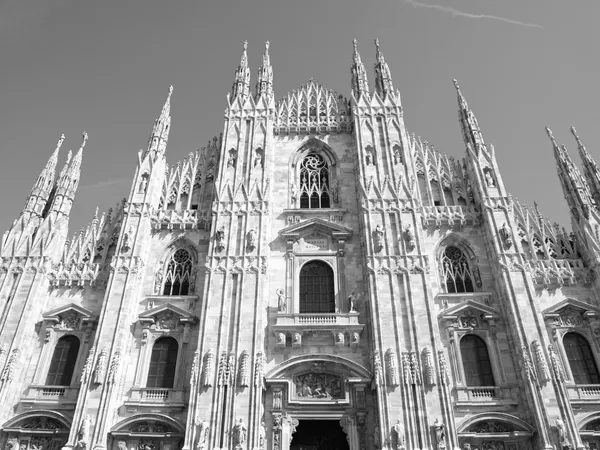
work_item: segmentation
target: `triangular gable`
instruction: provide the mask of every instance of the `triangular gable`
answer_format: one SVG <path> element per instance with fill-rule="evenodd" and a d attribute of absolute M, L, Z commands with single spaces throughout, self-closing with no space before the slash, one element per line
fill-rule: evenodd
<path fill-rule="evenodd" d="M 600 316 L 600 309 L 597 307 L 588 303 L 578 300 L 568 298 L 543 311 L 543 315 L 545 319 L 556 319 L 567 309 L 573 309 L 578 310 L 583 317 L 588 317 L 588 318 Z"/>
<path fill-rule="evenodd" d="M 321 218 L 312 218 L 289 226 L 279 231 L 280 236 L 284 237 L 284 238 L 297 240 L 301 234 L 318 231 L 330 236 L 337 240 L 349 240 L 353 233 L 353 229 L 337 224 L 336 224 Z"/>
<path fill-rule="evenodd" d="M 472 299 L 468 299 L 446 310 L 442 311 L 439 315 L 440 319 L 444 320 L 453 321 L 464 314 L 469 311 L 476 311 L 480 316 L 486 320 L 495 319 L 499 318 L 499 313 L 491 307 Z"/>
<path fill-rule="evenodd" d="M 81 324 L 93 321 L 95 317 L 93 316 L 93 312 L 79 305 L 72 303 L 58 308 L 48 312 L 42 314 L 43 319 L 45 321 L 57 324 L 64 320 L 67 317 L 74 315 L 80 316 Z"/>
<path fill-rule="evenodd" d="M 162 314 L 160 313 L 170 312 L 177 316 L 178 316 L 180 322 L 185 323 L 193 323 L 197 320 L 196 316 L 185 310 L 181 308 L 170 303 L 166 303 L 153 308 L 143 312 L 139 314 L 138 319 L 140 322 L 150 324 L 150 325 L 155 323 L 155 316 Z"/>

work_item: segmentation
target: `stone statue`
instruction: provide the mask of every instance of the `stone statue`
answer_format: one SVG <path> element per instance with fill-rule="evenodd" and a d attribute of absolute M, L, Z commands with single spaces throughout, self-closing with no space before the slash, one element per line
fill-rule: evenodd
<path fill-rule="evenodd" d="M 555 425 L 558 433 L 559 442 L 562 448 L 568 447 L 569 443 L 566 436 L 566 432 L 565 425 L 563 420 L 559 418 L 558 417 L 555 421 Z"/>
<path fill-rule="evenodd" d="M 295 183 L 294 184 L 292 181 L 290 191 L 291 189 L 291 198 L 293 204 L 296 200 L 298 196 L 298 189 Z"/>
<path fill-rule="evenodd" d="M 209 429 L 209 425 L 207 421 L 203 420 L 197 425 L 199 425 L 198 434 L 198 440 L 196 446 L 196 450 L 201 450 L 205 448 L 206 444 L 206 440 L 208 433 Z"/>
<path fill-rule="evenodd" d="M 392 435 L 393 441 L 395 444 L 396 449 L 400 450 L 404 448 L 404 441 L 405 437 L 404 432 L 404 428 L 400 421 L 400 419 L 398 419 L 396 423 L 392 427 Z"/>
<path fill-rule="evenodd" d="M 276 292 L 278 300 L 278 312 L 282 313 L 286 312 L 286 310 L 287 306 L 284 292 L 282 289 L 278 289 Z"/>
<path fill-rule="evenodd" d="M 18 450 L 19 448 L 19 443 L 17 438 L 12 438 L 7 441 L 7 445 L 8 449 L 6 450 Z"/>
<path fill-rule="evenodd" d="M 373 163 L 373 159 L 372 154 L 369 148 L 367 148 L 365 152 L 365 157 L 366 165 L 372 165 Z"/>
<path fill-rule="evenodd" d="M 261 423 L 259 431 L 259 448 L 264 450 L 266 447 L 266 429 L 265 424 L 266 423 L 262 422 Z"/>
<path fill-rule="evenodd" d="M 256 151 L 255 154 L 254 163 L 254 167 L 262 167 L 262 163 L 263 159 L 262 156 L 259 151 Z"/>
<path fill-rule="evenodd" d="M 337 204 L 338 202 L 339 204 L 339 180 L 336 179 L 332 185 L 331 187 L 331 191 L 333 202 Z"/>
<path fill-rule="evenodd" d="M 141 179 L 138 190 L 138 193 L 146 193 L 148 182 L 148 178 L 147 174 L 143 174 Z"/>
<path fill-rule="evenodd" d="M 380 430 L 378 426 L 375 428 L 373 436 L 374 448 L 377 450 L 381 448 L 380 435 Z"/>
<path fill-rule="evenodd" d="M 81 450 L 85 450 L 89 444 L 90 434 L 92 424 L 90 416 L 86 415 L 81 423 L 77 437 L 76 448 Z"/>
<path fill-rule="evenodd" d="M 228 159 L 227 162 L 227 167 L 234 167 L 235 163 L 235 151 L 233 150 L 232 149 L 229 153 Z"/>
<path fill-rule="evenodd" d="M 118 441 L 117 446 L 117 450 L 127 450 L 127 446 L 126 441 Z"/>
<path fill-rule="evenodd" d="M 278 333 L 277 336 L 277 343 L 281 345 L 285 345 L 286 341 L 286 337 L 284 333 Z"/>
<path fill-rule="evenodd" d="M 404 232 L 404 236 L 406 244 L 408 250 L 411 251 L 415 248 L 415 241 L 414 234 L 411 228 L 410 224 L 405 228 Z"/>
<path fill-rule="evenodd" d="M 348 298 L 348 304 L 349 312 L 351 313 L 356 312 L 356 305 L 358 298 L 355 292 L 354 290 Z"/>
<path fill-rule="evenodd" d="M 247 429 L 241 417 L 236 423 L 233 428 L 233 442 L 237 448 L 241 448 L 245 444 L 247 435 Z"/>
<path fill-rule="evenodd" d="M 250 252 L 256 248 L 257 232 L 256 228 L 252 228 L 247 234 L 247 248 Z"/>
<path fill-rule="evenodd" d="M 491 188 L 494 187 L 495 187 L 495 183 L 491 174 L 490 171 L 486 171 L 485 174 L 485 178 L 487 186 Z"/>
<path fill-rule="evenodd" d="M 373 233 L 374 244 L 376 252 L 380 252 L 383 247 L 383 242 L 384 232 L 383 228 L 379 223 L 375 228 L 375 229 Z"/>
<path fill-rule="evenodd" d="M 221 250 L 224 248 L 225 234 L 225 227 L 226 226 L 222 225 L 217 230 L 215 234 L 215 238 L 217 243 L 216 248 L 217 246 L 217 250 Z"/>
<path fill-rule="evenodd" d="M 446 449 L 445 440 L 446 433 L 445 430 L 445 425 L 437 418 L 436 418 L 433 425 L 435 436 L 437 448 L 439 450 Z"/>

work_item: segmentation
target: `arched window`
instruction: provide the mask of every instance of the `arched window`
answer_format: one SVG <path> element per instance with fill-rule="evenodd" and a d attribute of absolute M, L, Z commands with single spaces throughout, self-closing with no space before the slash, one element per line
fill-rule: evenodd
<path fill-rule="evenodd" d="M 163 292 L 163 295 L 188 295 L 190 286 L 190 281 L 192 269 L 192 259 L 190 253 L 184 249 L 178 249 L 171 257 L 167 267 Z"/>
<path fill-rule="evenodd" d="M 46 380 L 46 386 L 70 386 L 80 346 L 80 340 L 76 336 L 68 335 L 60 338 L 57 343 L 51 360 L 49 369 Z"/>
<path fill-rule="evenodd" d="M 589 341 L 578 333 L 570 332 L 565 334 L 563 341 L 564 346 L 575 384 L 600 384 L 600 376 Z"/>
<path fill-rule="evenodd" d="M 314 209 L 323 208 L 330 208 L 331 205 L 329 183 L 330 183 L 329 170 L 326 162 L 322 156 L 316 153 L 310 153 L 305 156 L 300 165 L 300 208 Z"/>
<path fill-rule="evenodd" d="M 321 261 L 311 261 L 303 266 L 300 272 L 300 313 L 331 313 L 335 312 L 334 284 L 334 277 L 333 270 L 325 263 Z"/>
<path fill-rule="evenodd" d="M 487 347 L 484 341 L 479 337 L 475 335 L 465 335 L 460 342 L 460 348 L 465 377 L 466 386 L 493 386 L 495 385 Z"/>
<path fill-rule="evenodd" d="M 173 388 L 178 350 L 178 343 L 173 337 L 162 337 L 157 340 L 153 346 L 148 375 L 146 387 L 151 388 Z"/>
<path fill-rule="evenodd" d="M 473 279 L 466 256 L 464 254 L 460 249 L 454 246 L 448 246 L 445 250 L 442 260 L 443 277 L 445 280 L 447 291 L 449 293 L 455 293 L 474 292 L 473 283 Z"/>

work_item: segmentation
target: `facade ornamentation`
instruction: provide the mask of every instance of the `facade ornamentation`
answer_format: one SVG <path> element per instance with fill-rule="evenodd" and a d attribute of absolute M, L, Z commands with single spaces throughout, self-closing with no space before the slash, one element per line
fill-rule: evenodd
<path fill-rule="evenodd" d="M 383 376 L 382 365 L 380 355 L 378 350 L 374 350 L 372 357 L 373 366 L 374 380 L 375 386 L 378 387 L 382 385 L 383 380 Z"/>
<path fill-rule="evenodd" d="M 405 449 L 405 432 L 404 427 L 401 422 L 399 418 L 396 423 L 391 427 L 391 440 L 392 448 L 396 450 L 401 450 Z"/>
<path fill-rule="evenodd" d="M 8 382 L 12 380 L 15 371 L 19 361 L 20 353 L 20 349 L 16 348 L 12 350 L 12 351 L 5 366 L 1 376 L 0 381 Z"/>
<path fill-rule="evenodd" d="M 98 357 L 95 370 L 94 377 L 94 384 L 102 384 L 105 376 L 108 362 L 107 348 L 103 347 Z"/>
<path fill-rule="evenodd" d="M 436 379 L 435 368 L 433 362 L 433 358 L 432 353 L 430 347 L 425 347 L 421 353 L 422 359 L 423 377 L 424 383 L 428 386 L 432 386 L 436 384 Z"/>
<path fill-rule="evenodd" d="M 358 300 L 358 297 L 354 290 L 348 298 L 348 311 L 351 313 L 356 312 L 356 308 Z"/>
<path fill-rule="evenodd" d="M 247 429 L 244 423 L 242 418 L 239 418 L 236 422 L 233 428 L 232 433 L 232 441 L 236 448 L 243 448 L 247 438 Z"/>
<path fill-rule="evenodd" d="M 411 373 L 414 384 L 420 385 L 421 383 L 421 370 L 419 364 L 419 360 L 418 356 L 416 352 L 410 352 L 410 363 Z"/>
<path fill-rule="evenodd" d="M 215 245 L 215 247 L 218 252 L 222 251 L 225 247 L 225 226 L 221 225 L 217 230 L 215 234 L 216 247 Z"/>
<path fill-rule="evenodd" d="M 555 348 L 552 344 L 548 344 L 548 350 L 552 367 L 553 372 L 555 377 L 558 381 L 565 382 L 565 377 L 561 362 Z"/>
<path fill-rule="evenodd" d="M 88 382 L 87 381 L 91 375 L 93 370 L 94 370 L 93 363 L 94 349 L 93 347 L 89 350 L 87 358 L 83 367 L 81 377 L 81 382 L 82 384 L 86 382 Z"/>
<path fill-rule="evenodd" d="M 505 223 L 500 227 L 499 232 L 500 236 L 505 248 L 508 249 L 512 248 L 513 243 L 511 233 L 506 223 Z"/>
<path fill-rule="evenodd" d="M 540 382 L 545 383 L 551 380 L 550 373 L 548 365 L 545 357 L 543 353 L 543 349 L 538 340 L 532 342 L 532 346 Z"/>
<path fill-rule="evenodd" d="M 379 224 L 375 227 L 375 229 L 373 233 L 373 237 L 374 249 L 376 253 L 378 253 L 383 249 L 384 243 L 384 231 L 383 227 Z"/>
<path fill-rule="evenodd" d="M 401 358 L 403 378 L 403 383 L 406 385 L 414 384 L 413 374 L 412 371 L 409 352 L 404 350 L 401 354 Z"/>
<path fill-rule="evenodd" d="M 276 292 L 277 296 L 277 307 L 278 312 L 283 313 L 285 313 L 287 309 L 287 303 L 285 297 L 284 291 L 282 289 L 278 289 Z"/>
<path fill-rule="evenodd" d="M 80 426 L 77 437 L 76 448 L 82 450 L 87 449 L 90 443 L 90 435 L 92 423 L 90 416 L 86 415 L 83 419 Z"/>
<path fill-rule="evenodd" d="M 121 350 L 117 349 L 114 353 L 110 364 L 108 376 L 108 383 L 114 384 L 118 380 L 119 370 L 121 358 Z"/>
<path fill-rule="evenodd" d="M 209 349 L 205 355 L 203 364 L 201 380 L 201 387 L 208 387 L 212 386 L 214 374 L 213 371 L 215 355 L 213 349 Z M 218 369 L 221 370 L 221 365 Z"/>
<path fill-rule="evenodd" d="M 197 423 L 198 429 L 198 435 L 195 450 L 203 450 L 206 448 L 208 435 L 210 430 L 209 421 L 203 420 Z"/>
<path fill-rule="evenodd" d="M 244 349 L 240 357 L 240 361 L 238 379 L 238 387 L 248 387 L 250 384 L 250 369 L 249 354 L 247 349 Z"/>
<path fill-rule="evenodd" d="M 528 379 L 532 381 L 536 380 L 537 378 L 530 356 L 527 346 L 523 345 L 521 349 L 521 353 L 523 366 Z"/>
<path fill-rule="evenodd" d="M 312 372 L 308 374 L 298 375 L 294 378 L 295 390 L 295 397 L 307 400 L 320 399 L 329 400 L 343 398 L 344 394 L 342 389 L 343 385 L 343 380 L 338 376 L 326 373 L 316 373 Z"/>
<path fill-rule="evenodd" d="M 435 439 L 436 449 L 438 450 L 442 450 L 446 448 L 445 438 L 446 436 L 445 425 L 437 418 L 436 418 L 433 425 Z"/>
<path fill-rule="evenodd" d="M 444 352 L 440 349 L 438 352 L 438 356 L 439 372 L 440 384 L 445 385 L 449 384 L 449 374 L 445 356 Z"/>
<path fill-rule="evenodd" d="M 190 377 L 190 382 L 191 386 L 196 384 L 198 380 L 200 359 L 200 354 L 198 349 L 194 353 L 194 357 L 193 357 L 191 370 Z"/>
<path fill-rule="evenodd" d="M 388 386 L 395 387 L 400 384 L 399 379 L 397 356 L 393 349 L 389 348 L 386 352 L 385 356 L 386 360 L 386 366 L 388 378 Z"/>
<path fill-rule="evenodd" d="M 409 252 L 413 250 L 416 247 L 414 234 L 413 232 L 410 224 L 405 227 L 403 235 L 406 246 L 406 247 Z"/>
<path fill-rule="evenodd" d="M 247 242 L 246 247 L 248 252 L 251 252 L 255 250 L 257 245 L 257 232 L 256 228 L 253 228 L 248 231 L 247 236 Z"/>

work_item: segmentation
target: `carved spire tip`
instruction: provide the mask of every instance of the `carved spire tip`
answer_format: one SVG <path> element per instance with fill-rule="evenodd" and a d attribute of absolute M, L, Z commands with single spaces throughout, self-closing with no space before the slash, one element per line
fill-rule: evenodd
<path fill-rule="evenodd" d="M 248 42 L 246 39 L 243 43 L 243 50 L 246 51 L 247 51 L 248 43 Z"/>
<path fill-rule="evenodd" d="M 270 42 L 267 40 L 265 43 L 265 50 L 268 50 L 270 46 Z"/>

